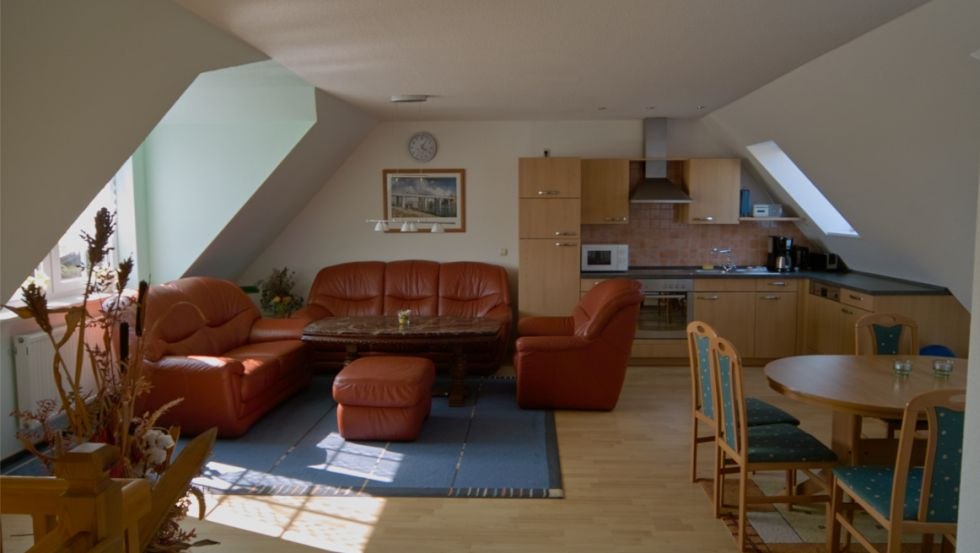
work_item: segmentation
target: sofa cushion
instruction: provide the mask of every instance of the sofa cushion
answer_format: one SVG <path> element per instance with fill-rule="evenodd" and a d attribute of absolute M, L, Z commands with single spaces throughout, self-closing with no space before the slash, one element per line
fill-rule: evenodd
<path fill-rule="evenodd" d="M 274 379 L 289 378 L 292 372 L 302 369 L 306 363 L 308 354 L 306 346 L 300 340 L 280 340 L 282 341 L 260 342 L 247 344 L 229 351 L 223 356 L 241 361 L 244 365 L 248 359 L 259 359 L 276 358 L 281 360 L 281 366 L 276 368 L 272 375 Z"/>
<path fill-rule="evenodd" d="M 372 261 L 345 263 L 324 268 L 317 275 L 311 288 L 308 302 L 319 306 L 327 310 L 329 316 L 382 315 L 383 311 L 385 263 Z"/>
<path fill-rule="evenodd" d="M 441 264 L 439 279 L 439 303 L 438 314 L 443 316 L 480 317 L 487 316 L 490 311 L 499 306 L 505 306 L 509 318 L 510 301 L 509 288 L 506 272 L 501 266 L 477 262 L 450 262 Z"/>
<path fill-rule="evenodd" d="M 384 288 L 384 314 L 394 316 L 400 310 L 411 309 L 415 315 L 432 316 L 437 313 L 440 264 L 436 262 L 415 260 L 388 262 L 385 267 Z"/>

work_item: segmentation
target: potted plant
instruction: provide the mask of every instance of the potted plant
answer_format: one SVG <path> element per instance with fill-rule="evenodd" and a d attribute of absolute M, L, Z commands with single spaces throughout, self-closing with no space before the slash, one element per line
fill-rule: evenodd
<path fill-rule="evenodd" d="M 295 272 L 284 267 L 280 269 L 274 268 L 268 278 L 259 282 L 260 296 L 260 306 L 265 313 L 279 318 L 284 318 L 288 317 L 302 306 L 303 300 L 302 296 L 293 293 Z"/>

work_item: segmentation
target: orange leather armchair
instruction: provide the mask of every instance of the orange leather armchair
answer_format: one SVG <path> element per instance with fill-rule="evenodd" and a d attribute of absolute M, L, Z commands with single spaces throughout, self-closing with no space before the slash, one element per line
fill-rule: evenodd
<path fill-rule="evenodd" d="M 640 283 L 626 279 L 612 279 L 601 282 L 586 294 L 568 317 L 525 317 L 518 322 L 514 365 L 517 376 L 517 402 L 521 408 L 552 408 L 610 410 L 616 406 L 624 380 L 642 297 Z"/>
<path fill-rule="evenodd" d="M 177 398 L 184 398 L 179 404 L 167 410 L 159 420 L 162 425 L 180 425 L 184 434 L 195 434 L 216 425 L 220 437 L 232 437 L 242 435 L 254 422 L 288 396 L 306 386 L 311 380 L 307 347 L 299 338 L 308 319 L 264 319 L 248 296 L 233 282 L 205 277 L 189 277 L 150 287 L 147 294 L 143 344 L 144 369 L 151 386 L 149 393 L 141 398 L 139 412 L 152 411 Z"/>

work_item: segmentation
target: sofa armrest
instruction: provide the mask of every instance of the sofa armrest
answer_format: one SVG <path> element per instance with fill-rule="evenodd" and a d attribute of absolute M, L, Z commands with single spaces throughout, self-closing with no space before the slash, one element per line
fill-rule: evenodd
<path fill-rule="evenodd" d="M 314 304 L 308 304 L 308 305 L 298 310 L 291 315 L 290 319 L 304 319 L 310 322 L 318 320 L 330 315 L 330 312 L 324 307 Z"/>
<path fill-rule="evenodd" d="M 309 324 L 309 320 L 305 318 L 275 319 L 266 318 L 259 318 L 253 325 L 250 331 L 249 338 L 249 343 L 276 341 L 293 339 L 297 340 L 301 338 L 304 327 Z"/>
<path fill-rule="evenodd" d="M 539 352 L 550 352 L 559 351 L 580 350 L 585 348 L 592 342 L 581 337 L 575 336 L 530 336 L 517 339 L 515 348 L 518 353 Z"/>
<path fill-rule="evenodd" d="M 574 334 L 574 323 L 572 317 L 562 316 L 553 316 L 549 317 L 541 316 L 523 317 L 518 321 L 517 330 L 517 336 L 570 336 Z"/>

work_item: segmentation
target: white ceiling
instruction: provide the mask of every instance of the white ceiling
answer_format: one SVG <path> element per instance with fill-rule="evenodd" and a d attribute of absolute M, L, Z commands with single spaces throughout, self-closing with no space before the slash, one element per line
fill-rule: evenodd
<path fill-rule="evenodd" d="M 925 2 L 917 0 L 492 0 L 176 0 L 179 4 L 269 55 L 310 83 L 383 119 L 601 119 L 698 116 L 721 107 L 803 64 Z M 426 94 L 434 96 L 425 104 L 391 104 L 388 99 L 395 94 Z"/>

